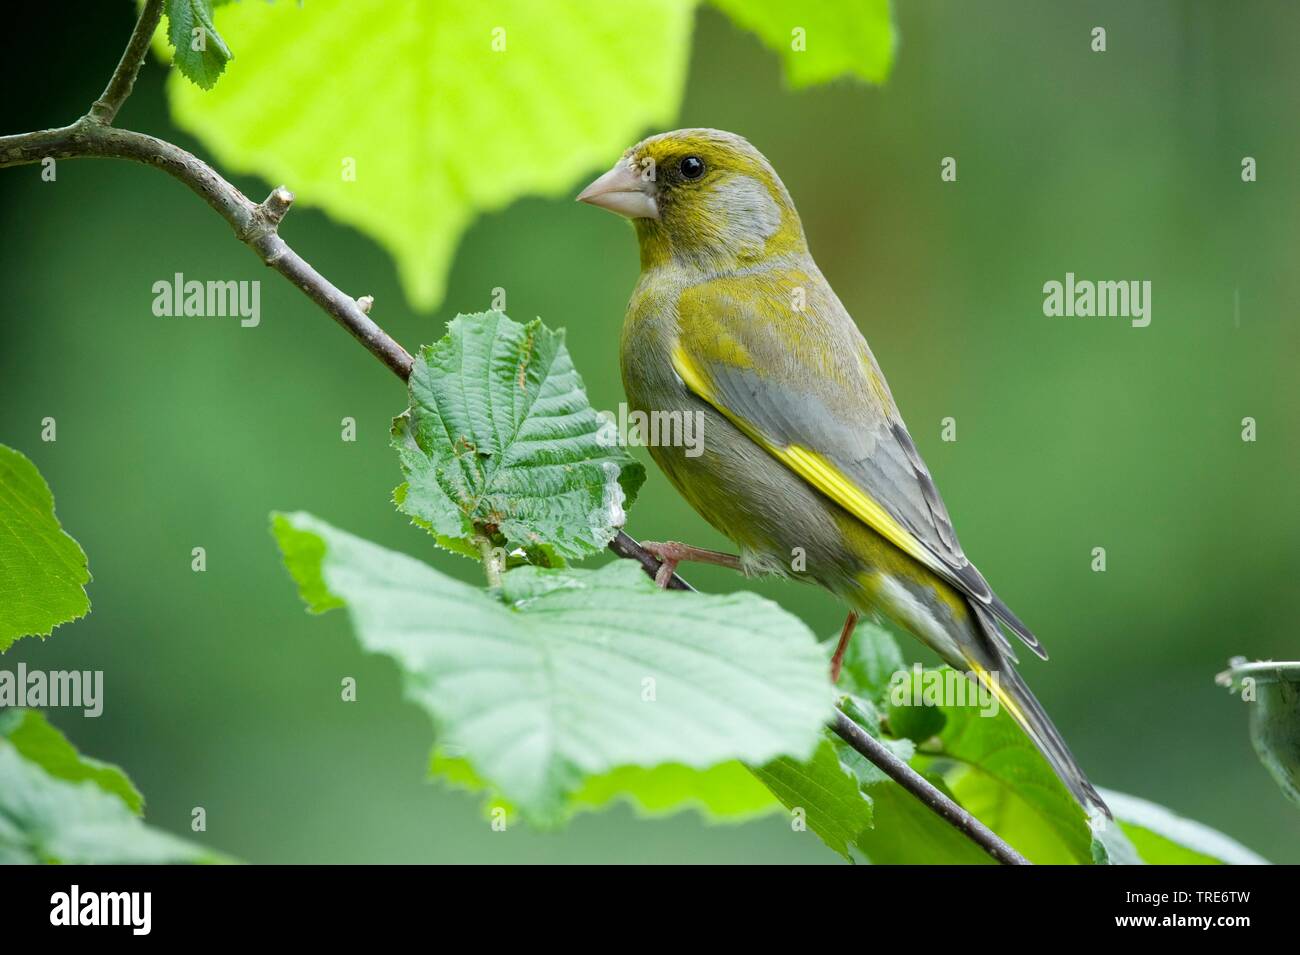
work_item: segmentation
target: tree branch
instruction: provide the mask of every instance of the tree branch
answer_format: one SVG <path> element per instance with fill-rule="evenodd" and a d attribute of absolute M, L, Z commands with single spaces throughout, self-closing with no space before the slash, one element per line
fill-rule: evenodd
<path fill-rule="evenodd" d="M 1026 865 L 1030 862 L 1016 850 L 874 738 L 839 707 L 828 727 L 857 752 L 876 766 L 933 812 L 966 836 L 999 863 L 1013 865 Z M 618 556 L 639 561 L 645 573 L 654 578 L 660 562 L 630 536 L 621 531 L 608 547 Z M 693 587 L 675 574 L 669 585 L 671 589 L 694 591 Z"/>
<path fill-rule="evenodd" d="M 266 265 L 280 273 L 321 308 L 404 382 L 410 379 L 412 356 L 368 317 L 371 298 L 355 299 L 335 287 L 288 246 L 277 232 L 295 197 L 283 186 L 275 188 L 261 204 L 252 201 L 202 160 L 173 144 L 144 134 L 110 126 L 129 95 L 161 15 L 163 0 L 148 0 L 135 26 L 128 46 L 105 90 L 81 119 L 65 127 L 0 137 L 0 169 L 31 164 L 50 158 L 111 158 L 128 160 L 156 167 L 189 187 L 232 226 L 237 238 L 252 249 Z M 855 750 L 1001 863 L 1028 864 L 1026 859 L 878 742 L 839 709 L 829 727 Z M 661 562 L 621 530 L 608 548 L 619 557 L 638 561 L 647 574 L 654 578 Z M 674 574 L 668 585 L 670 589 L 694 591 L 684 579 Z M 485 551 L 485 562 L 490 580 L 497 568 Z"/>
<path fill-rule="evenodd" d="M 620 558 L 636 560 L 651 578 L 655 578 L 661 564 L 657 558 L 646 550 L 634 539 L 621 530 L 607 547 Z M 667 585 L 667 589 L 694 591 L 693 587 L 675 573 Z"/>
<path fill-rule="evenodd" d="M 829 727 L 856 751 L 873 763 L 916 798 L 1000 863 L 1011 865 L 1028 865 L 1029 861 L 989 829 L 973 815 L 957 804 L 907 764 L 897 757 L 841 710 L 838 709 Z"/>
<path fill-rule="evenodd" d="M 154 34 L 160 21 L 163 9 L 163 0 L 148 0 L 138 19 L 126 49 L 104 91 L 91 107 L 88 115 L 90 119 L 105 125 L 111 125 L 122 105 L 129 96 Z"/>
<path fill-rule="evenodd" d="M 177 146 L 151 136 L 103 125 L 85 117 L 69 126 L 20 135 L 0 137 L 0 168 L 36 163 L 48 158 L 112 158 L 129 160 L 156 167 L 189 187 L 232 226 L 236 236 L 256 253 L 264 263 L 287 278 L 403 380 L 408 379 L 413 358 L 362 311 L 356 300 L 325 279 L 278 235 L 278 227 L 294 198 L 286 188 L 278 186 L 262 204 L 256 204 L 204 162 Z"/>

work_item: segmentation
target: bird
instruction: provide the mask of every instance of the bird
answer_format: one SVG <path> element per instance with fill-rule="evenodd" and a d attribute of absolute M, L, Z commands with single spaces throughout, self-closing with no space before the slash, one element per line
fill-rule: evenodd
<path fill-rule="evenodd" d="M 664 587 L 681 561 L 703 561 L 730 567 L 752 576 L 772 574 L 814 582 L 839 599 L 849 610 L 830 664 L 832 680 L 838 680 L 844 654 L 861 614 L 882 615 L 934 650 L 943 661 L 988 689 L 1019 725 L 1090 817 L 1112 815 L 1018 671 L 1009 632 L 1043 660 L 1048 657 L 1037 637 L 996 594 L 964 553 L 940 493 L 913 440 L 867 341 L 813 259 L 793 200 L 771 163 L 741 135 L 715 129 L 689 128 L 653 135 L 626 150 L 613 167 L 586 187 L 576 198 L 631 220 L 639 244 L 640 274 L 626 310 L 620 341 L 621 374 L 629 408 L 644 415 L 697 416 L 703 438 L 692 455 L 668 442 L 649 442 L 650 457 L 695 510 L 739 549 L 734 555 L 668 541 L 642 544 L 662 562 L 655 580 Z"/>

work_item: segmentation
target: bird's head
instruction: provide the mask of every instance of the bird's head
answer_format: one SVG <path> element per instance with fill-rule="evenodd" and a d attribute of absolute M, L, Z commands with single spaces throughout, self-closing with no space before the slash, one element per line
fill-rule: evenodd
<path fill-rule="evenodd" d="M 806 252 L 801 222 L 787 191 L 770 163 L 743 137 L 723 131 L 699 128 L 678 130 L 649 137 L 626 151 L 617 164 L 580 193 L 577 199 L 606 209 L 633 220 L 639 238 L 643 270 L 671 263 L 715 272 L 737 268 L 774 255 Z"/>

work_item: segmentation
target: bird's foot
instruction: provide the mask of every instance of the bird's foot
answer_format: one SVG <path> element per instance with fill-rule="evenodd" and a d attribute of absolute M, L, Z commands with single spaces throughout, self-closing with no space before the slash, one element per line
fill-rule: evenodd
<path fill-rule="evenodd" d="M 849 611 L 846 619 L 835 651 L 831 661 L 830 675 L 832 683 L 838 683 L 841 673 L 844 656 L 860 615 L 855 611 Z"/>
<path fill-rule="evenodd" d="M 711 563 L 737 570 L 741 569 L 740 560 L 737 556 L 696 547 L 673 541 L 664 542 L 642 541 L 641 547 L 662 562 L 655 576 L 655 583 L 661 588 L 666 588 L 671 580 L 679 563 L 685 561 Z"/>

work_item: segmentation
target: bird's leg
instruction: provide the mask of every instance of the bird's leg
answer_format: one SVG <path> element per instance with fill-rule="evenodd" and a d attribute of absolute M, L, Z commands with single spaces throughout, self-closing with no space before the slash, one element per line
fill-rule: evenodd
<path fill-rule="evenodd" d="M 655 583 L 661 588 L 666 588 L 680 562 L 691 561 L 716 564 L 735 570 L 741 570 L 740 559 L 736 556 L 720 552 L 694 547 L 677 542 L 665 542 L 643 541 L 640 546 L 662 562 L 655 576 Z"/>
<path fill-rule="evenodd" d="M 830 675 L 833 683 L 838 683 L 841 671 L 844 656 L 859 618 L 859 614 L 851 609 L 847 616 L 835 651 L 831 661 Z"/>

